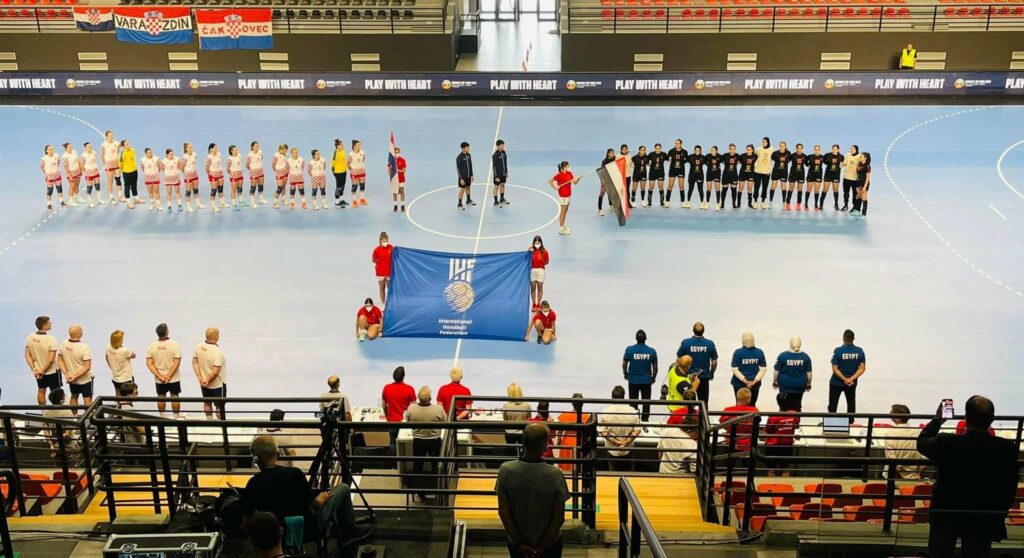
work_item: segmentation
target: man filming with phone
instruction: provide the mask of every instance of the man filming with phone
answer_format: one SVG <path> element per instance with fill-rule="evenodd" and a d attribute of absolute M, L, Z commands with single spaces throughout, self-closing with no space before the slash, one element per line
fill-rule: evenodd
<path fill-rule="evenodd" d="M 962 555 L 977 558 L 989 556 L 993 542 L 1007 538 L 1005 522 L 1008 511 L 1016 497 L 1018 474 L 1017 451 L 1012 441 L 988 435 L 988 430 L 995 417 L 993 402 L 983 396 L 973 396 L 965 403 L 966 434 L 960 435 L 939 432 L 945 419 L 952 417 L 952 400 L 946 400 L 939 408 L 937 415 L 921 432 L 917 441 L 917 450 L 935 463 L 937 471 L 929 515 L 929 555 L 933 558 L 952 558 L 955 554 L 957 539 L 961 539 Z"/>

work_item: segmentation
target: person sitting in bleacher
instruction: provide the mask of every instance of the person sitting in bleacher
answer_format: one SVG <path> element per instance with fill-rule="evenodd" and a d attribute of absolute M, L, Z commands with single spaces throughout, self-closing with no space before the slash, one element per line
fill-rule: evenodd
<path fill-rule="evenodd" d="M 890 416 L 894 424 L 893 428 L 882 430 L 876 430 L 879 436 L 884 436 L 883 444 L 885 449 L 885 457 L 889 459 L 923 459 L 922 455 L 916 450 L 918 436 L 920 432 L 919 428 L 908 425 L 909 417 L 911 413 L 907 405 L 893 404 L 890 411 Z M 920 465 L 897 465 L 897 471 L 900 478 L 910 480 L 919 480 L 924 467 Z"/>
<path fill-rule="evenodd" d="M 292 436 L 285 433 L 281 426 L 274 426 L 263 428 L 261 433 L 271 436 L 274 440 L 279 449 L 279 457 L 284 458 L 298 455 L 296 449 L 292 447 L 293 443 Z M 273 409 L 268 417 L 270 421 L 276 423 L 283 423 L 285 416 L 284 410 L 278 409 Z M 281 459 L 279 465 L 288 467 L 292 466 L 292 461 L 285 459 Z"/>
<path fill-rule="evenodd" d="M 73 411 L 67 408 L 57 409 L 53 406 L 62 406 L 66 405 L 66 396 L 62 387 L 49 391 L 48 398 L 51 405 L 43 409 L 42 415 L 47 418 L 75 420 L 75 415 Z M 74 435 L 76 431 L 73 427 L 65 427 L 63 430 L 63 436 L 65 444 L 65 453 L 70 454 L 80 451 L 80 445 L 74 439 Z M 47 427 L 47 435 L 51 449 L 55 451 L 59 450 L 59 444 L 56 427 Z"/>
<path fill-rule="evenodd" d="M 132 399 L 138 396 L 138 385 L 133 381 L 128 381 L 120 384 L 118 395 L 121 398 L 117 402 L 118 409 L 130 411 L 134 410 Z M 121 428 L 120 436 L 123 442 L 127 444 L 139 445 L 145 443 L 145 428 L 141 426 L 125 426 Z"/>
<path fill-rule="evenodd" d="M 696 469 L 696 453 L 698 446 L 697 442 L 698 436 L 697 417 L 693 415 L 684 418 L 679 425 L 669 425 L 662 429 L 658 446 L 661 462 L 659 468 L 659 473 L 675 474 L 682 473 L 694 473 Z"/>
<path fill-rule="evenodd" d="M 744 387 L 736 390 L 736 404 L 723 409 L 719 422 L 723 423 L 750 413 L 755 413 L 759 410 L 750 404 L 751 400 L 751 390 Z M 730 437 L 735 436 L 734 451 L 743 452 L 749 451 L 751 442 L 752 422 L 748 421 L 743 421 L 728 427 L 723 443 L 727 445 Z"/>
<path fill-rule="evenodd" d="M 765 433 L 765 453 L 770 456 L 777 457 L 792 457 L 794 453 L 794 443 L 796 436 L 796 431 L 800 424 L 799 410 L 802 403 L 802 398 L 791 393 L 781 392 L 777 396 L 779 411 L 785 414 L 770 416 L 766 422 Z M 778 475 L 789 476 L 788 463 L 779 461 L 772 463 L 768 463 L 769 477 Z"/>
<path fill-rule="evenodd" d="M 681 406 L 672 411 L 666 423 L 672 425 L 678 425 L 682 424 L 685 418 L 691 415 L 695 417 L 699 417 L 699 407 Z M 699 398 L 696 390 L 690 389 L 685 392 L 682 397 L 682 402 L 696 402 Z"/>
<path fill-rule="evenodd" d="M 610 469 L 617 471 L 632 471 L 634 466 L 631 454 L 631 447 L 641 430 L 639 412 L 624 402 L 626 391 L 622 386 L 615 386 L 610 397 L 616 400 L 623 400 L 623 403 L 609 405 L 602 410 L 599 416 L 599 431 L 605 442 L 605 446 L 609 455 Z"/>
<path fill-rule="evenodd" d="M 256 512 L 249 521 L 248 528 L 250 542 L 256 553 L 256 558 L 310 558 L 308 554 L 297 554 L 285 553 L 282 544 L 284 531 L 273 514 L 266 512 Z"/>
<path fill-rule="evenodd" d="M 256 437 L 250 446 L 250 452 L 259 471 L 249 479 L 241 497 L 241 507 L 246 526 L 257 512 L 268 512 L 274 515 L 279 525 L 287 531 L 290 523 L 294 524 L 296 518 L 303 518 L 303 541 L 317 540 L 323 530 L 333 520 L 340 545 L 345 546 L 366 538 L 373 532 L 370 528 L 357 526 L 349 486 L 341 484 L 331 490 L 316 494 L 303 472 L 298 468 L 281 465 L 278 458 L 279 449 L 274 437 L 264 434 Z"/>

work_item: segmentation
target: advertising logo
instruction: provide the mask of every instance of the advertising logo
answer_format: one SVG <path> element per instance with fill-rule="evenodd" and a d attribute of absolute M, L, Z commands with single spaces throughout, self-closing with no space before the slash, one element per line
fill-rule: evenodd
<path fill-rule="evenodd" d="M 458 312 L 467 312 L 473 303 L 475 298 L 475 293 L 471 285 L 472 271 L 476 263 L 476 259 L 462 258 L 449 258 L 449 282 L 444 291 L 445 298 L 450 308 Z"/>

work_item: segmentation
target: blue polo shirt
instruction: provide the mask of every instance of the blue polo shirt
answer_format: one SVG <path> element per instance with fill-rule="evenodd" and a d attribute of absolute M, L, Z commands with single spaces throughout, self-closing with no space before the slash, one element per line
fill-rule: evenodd
<path fill-rule="evenodd" d="M 655 350 L 645 344 L 637 344 L 627 347 L 623 358 L 627 365 L 627 381 L 631 384 L 653 384 L 657 371 L 657 354 Z"/>
<path fill-rule="evenodd" d="M 783 351 L 778 357 L 774 369 L 779 373 L 778 382 L 780 392 L 795 394 L 804 392 L 808 382 L 808 374 L 812 372 L 812 365 L 810 357 L 804 352 Z"/>
<path fill-rule="evenodd" d="M 861 364 L 866 364 L 864 349 L 852 344 L 843 344 L 835 349 L 831 360 L 831 364 L 837 366 L 840 374 L 847 378 L 853 376 L 857 371 Z M 833 374 L 830 381 L 831 384 L 841 388 L 845 384 Z"/>
<path fill-rule="evenodd" d="M 753 380 L 758 374 L 760 367 L 767 367 L 766 361 L 764 353 L 761 349 L 755 347 L 751 348 L 740 347 L 734 351 L 731 364 L 731 368 L 737 368 L 748 381 Z M 734 375 L 731 380 L 731 384 L 736 388 L 746 387 Z"/>
<path fill-rule="evenodd" d="M 699 374 L 699 379 L 703 381 L 712 379 L 711 366 L 711 360 L 718 360 L 718 354 L 714 342 L 703 337 L 694 336 L 683 340 L 675 356 L 680 357 L 688 354 L 692 359 L 691 372 Z"/>

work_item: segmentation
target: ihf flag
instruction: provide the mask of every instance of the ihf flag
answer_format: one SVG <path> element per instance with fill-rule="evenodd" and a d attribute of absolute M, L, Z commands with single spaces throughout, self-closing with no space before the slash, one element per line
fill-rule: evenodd
<path fill-rule="evenodd" d="M 197 29 L 200 39 L 200 48 L 206 50 L 255 49 L 273 49 L 272 22 L 272 9 L 195 9 Z"/>
<path fill-rule="evenodd" d="M 628 195 L 626 188 L 627 161 L 624 156 L 618 155 L 615 160 L 598 169 L 598 174 L 608 196 L 610 206 L 615 212 L 620 226 L 625 226 L 629 213 Z"/>
<path fill-rule="evenodd" d="M 529 302 L 529 279 L 531 255 L 526 252 L 475 255 L 437 252 L 397 247 L 393 250 L 391 286 L 384 314 L 384 326 L 387 337 L 458 338 L 519 341 L 523 339 Z"/>
<path fill-rule="evenodd" d="M 74 7 L 73 14 L 77 29 L 82 31 L 95 32 L 111 31 L 114 30 L 113 14 L 113 8 L 85 7 Z"/>
<path fill-rule="evenodd" d="M 116 7 L 114 11 L 114 23 L 117 41 L 152 44 L 186 44 L 192 42 L 192 20 L 189 8 L 169 7 Z"/>
<path fill-rule="evenodd" d="M 390 184 L 392 192 L 397 192 L 399 187 L 397 163 L 396 146 L 394 134 L 391 131 L 389 145 L 389 150 L 387 166 Z"/>

